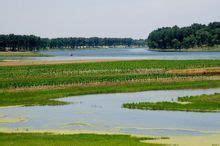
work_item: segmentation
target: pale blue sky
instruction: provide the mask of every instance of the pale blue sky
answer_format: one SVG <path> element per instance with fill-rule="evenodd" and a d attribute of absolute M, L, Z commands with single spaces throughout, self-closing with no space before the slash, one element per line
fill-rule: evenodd
<path fill-rule="evenodd" d="M 189 25 L 195 22 L 207 24 L 212 21 L 220 21 L 220 0 L 0 0 L 0 34 L 6 34 L 10 33 L 21 34 L 34 34 L 43 37 L 71 37 L 69 36 L 78 37 L 121 37 L 144 38 L 153 30 L 159 27 L 166 26 L 172 26 L 176 24 L 180 26 L 184 26 Z"/>

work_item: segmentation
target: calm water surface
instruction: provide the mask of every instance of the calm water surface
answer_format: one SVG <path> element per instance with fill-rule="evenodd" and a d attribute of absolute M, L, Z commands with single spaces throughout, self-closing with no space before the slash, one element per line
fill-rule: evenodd
<path fill-rule="evenodd" d="M 220 52 L 164 52 L 150 51 L 144 48 L 113 48 L 105 49 L 100 48 L 98 49 L 86 49 L 66 50 L 60 50 L 44 51 L 40 52 L 40 53 L 48 55 L 53 55 L 53 57 L 12 57 L 2 58 L 5 59 L 26 60 L 82 60 L 113 59 L 128 60 L 147 59 L 151 59 L 172 60 L 185 60 L 206 59 L 220 59 Z"/>
<path fill-rule="evenodd" d="M 205 113 L 183 112 L 155 111 L 129 110 L 121 107 L 123 103 L 146 101 L 152 102 L 177 100 L 177 97 L 186 96 L 206 94 L 220 93 L 220 88 L 215 89 L 191 90 L 160 91 L 152 91 L 132 93 L 108 94 L 77 96 L 70 98 L 64 98 L 59 100 L 71 102 L 71 104 L 63 106 L 46 106 L 24 107 L 6 108 L 0 109 L 0 115 L 5 116 L 9 118 L 24 117 L 29 120 L 16 123 L 0 123 L 0 128 L 8 128 L 17 129 L 28 128 L 31 130 L 68 130 L 72 131 L 76 130 L 87 131 L 109 132 L 131 134 L 140 134 L 161 136 L 184 135 L 199 135 L 216 133 L 220 133 L 220 113 Z"/>

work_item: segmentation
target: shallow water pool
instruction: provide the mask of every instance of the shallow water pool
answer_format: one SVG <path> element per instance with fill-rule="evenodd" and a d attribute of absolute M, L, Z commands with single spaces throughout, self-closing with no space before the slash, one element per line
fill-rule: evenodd
<path fill-rule="evenodd" d="M 0 115 L 9 118 L 17 118 L 22 117 L 28 120 L 26 120 L 14 123 L 0 123 L 0 128 L 7 128 L 15 130 L 26 128 L 30 130 L 57 130 L 103 132 L 134 134 L 139 134 L 161 136 L 188 135 L 199 135 L 216 133 L 220 133 L 220 113 L 205 113 L 183 112 L 157 111 L 153 111 L 131 110 L 122 108 L 122 103 L 134 102 L 149 101 L 147 102 L 168 101 L 175 100 L 179 97 L 206 94 L 220 93 L 220 88 L 215 89 L 187 90 L 156 91 L 151 91 L 132 93 L 108 94 L 78 96 L 60 99 L 59 100 L 71 102 L 71 104 L 63 106 L 45 106 L 23 107 L 4 108 L 0 109 Z"/>

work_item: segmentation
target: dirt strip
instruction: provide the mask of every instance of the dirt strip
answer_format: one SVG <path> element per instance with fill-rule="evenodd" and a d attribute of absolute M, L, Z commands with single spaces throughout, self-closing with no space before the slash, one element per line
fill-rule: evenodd
<path fill-rule="evenodd" d="M 220 146 L 220 135 L 207 135 L 203 136 L 187 136 L 171 137 L 170 139 L 166 139 L 150 140 L 150 141 L 148 140 L 144 142 L 148 143 L 161 144 L 177 146 L 177 145 L 180 146 Z"/>
<path fill-rule="evenodd" d="M 192 69 L 188 69 L 174 70 L 170 70 L 165 73 L 174 74 L 180 74 L 195 75 L 212 75 L 216 74 L 215 75 L 219 74 L 220 76 L 220 67 L 212 67 L 208 68 L 204 68 Z"/>
<path fill-rule="evenodd" d="M 23 66 L 40 65 L 49 65 L 62 64 L 66 64 L 83 63 L 87 63 L 104 62 L 121 61 L 123 61 L 119 59 L 96 59 L 94 60 L 70 60 L 56 61 L 52 61 L 36 60 L 5 60 L 2 62 L 0 62 L 0 66 Z M 126 60 L 122 60 L 124 61 L 126 61 Z"/>

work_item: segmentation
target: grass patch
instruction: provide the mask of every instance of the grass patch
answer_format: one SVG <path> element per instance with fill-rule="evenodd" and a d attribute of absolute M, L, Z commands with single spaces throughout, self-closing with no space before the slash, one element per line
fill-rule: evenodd
<path fill-rule="evenodd" d="M 152 110 L 159 110 L 176 111 L 180 111 L 199 112 L 220 112 L 220 93 L 215 93 L 217 94 L 207 95 L 196 96 L 184 97 L 180 97 L 178 98 L 178 102 L 160 102 L 154 103 L 146 102 L 136 103 L 124 104 L 123 107 L 126 108 L 133 109 Z"/>
<path fill-rule="evenodd" d="M 220 87 L 220 76 L 219 74 L 220 60 L 146 60 L 142 61 L 126 61 L 106 62 L 84 63 L 69 64 L 47 65 L 17 66 L 8 66 L 0 67 L 0 106 L 23 105 L 55 105 L 66 104 L 66 103 L 55 101 L 50 99 L 79 95 L 106 93 L 128 92 L 132 92 L 152 90 L 186 89 L 197 88 L 211 88 Z M 188 74 L 188 69 L 197 69 L 201 71 Z M 208 69 L 212 67 L 212 70 Z M 185 70 L 182 73 L 181 70 Z M 206 70 L 205 74 L 203 70 Z"/>
<path fill-rule="evenodd" d="M 3 146 L 55 146 L 163 146 L 159 144 L 154 144 L 142 143 L 139 141 L 146 140 L 151 140 L 154 138 L 139 138 L 133 137 L 126 135 L 104 135 L 86 134 L 66 135 L 45 134 L 35 134 L 31 133 L 25 134 L 18 134 L 20 133 L 14 134 L 6 134 L 0 133 L 0 145 Z"/>
<path fill-rule="evenodd" d="M 143 91 L 152 90 L 165 90 L 182 89 L 203 88 L 213 88 L 220 87 L 220 81 L 216 81 L 214 80 L 212 81 L 202 81 L 182 82 L 178 82 L 164 83 L 160 82 L 156 83 L 141 83 L 117 85 L 91 86 L 86 87 L 82 86 L 76 87 L 68 87 L 61 89 L 50 89 L 28 90 L 20 90 L 22 91 L 10 90 L 11 91 L 4 90 L 0 92 L 0 106 L 27 105 L 25 106 L 40 105 L 61 105 L 66 104 L 68 103 L 58 101 L 50 100 L 65 97 L 80 95 L 95 94 L 110 93 L 131 92 Z"/>
<path fill-rule="evenodd" d="M 0 52 L 0 57 L 46 57 L 49 55 L 45 55 L 34 52 Z"/>

